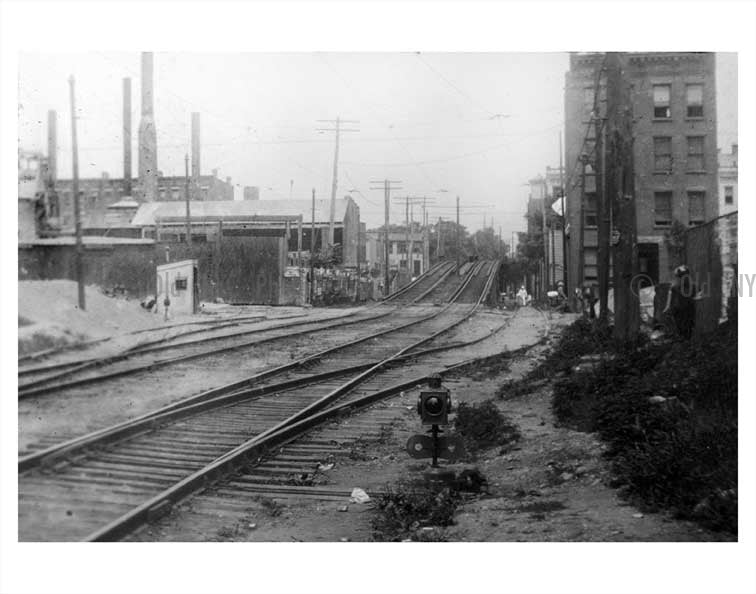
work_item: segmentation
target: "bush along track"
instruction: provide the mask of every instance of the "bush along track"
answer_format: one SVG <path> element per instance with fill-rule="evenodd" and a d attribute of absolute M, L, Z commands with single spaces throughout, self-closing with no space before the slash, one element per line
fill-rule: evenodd
<path fill-rule="evenodd" d="M 520 433 L 516 425 L 504 416 L 492 400 L 487 400 L 480 403 L 471 405 L 463 402 L 459 404 L 454 423 L 454 428 L 457 434 L 463 438 L 468 454 L 474 457 L 478 451 L 497 446 L 502 446 L 501 453 L 505 453 L 507 448 L 516 442 L 520 437 Z"/>
<path fill-rule="evenodd" d="M 713 333 L 698 339 L 660 343 L 641 342 L 630 347 L 613 344 L 605 331 L 601 332 L 585 320 L 580 320 L 569 329 L 543 364 L 522 383 L 521 390 L 530 382 L 558 370 L 563 372 L 553 385 L 553 409 L 559 423 L 581 431 L 596 432 L 608 445 L 607 454 L 614 476 L 612 486 L 620 488 L 620 494 L 647 511 L 668 510 L 680 519 L 691 519 L 710 529 L 737 534 L 737 326 L 727 323 Z M 591 365 L 575 365 L 602 351 Z"/>

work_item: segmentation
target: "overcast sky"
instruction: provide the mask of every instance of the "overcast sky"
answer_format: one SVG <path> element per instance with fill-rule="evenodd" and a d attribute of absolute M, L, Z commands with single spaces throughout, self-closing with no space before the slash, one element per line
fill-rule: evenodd
<path fill-rule="evenodd" d="M 563 91 L 568 53 L 382 53 L 202 54 L 157 52 L 155 56 L 155 118 L 157 129 L 159 169 L 166 175 L 184 175 L 184 156 L 190 149 L 190 112 L 201 112 L 202 174 L 218 167 L 221 177 L 231 176 L 240 198 L 242 185 L 260 186 L 262 199 L 289 198 L 293 179 L 293 198 L 309 199 L 314 186 L 318 198 L 330 198 L 333 163 L 334 134 L 315 131 L 327 119 L 359 120 L 358 131 L 342 134 L 337 196 L 352 193 L 369 228 L 383 223 L 383 191 L 371 190 L 371 180 L 401 180 L 402 189 L 394 195 L 427 196 L 434 201 L 430 219 L 453 218 L 455 196 L 462 198 L 461 222 L 473 230 L 482 227 L 484 215 L 507 240 L 512 231 L 523 230 L 528 179 L 559 163 L 558 134 L 563 128 Z M 58 110 L 58 177 L 71 177 L 69 74 L 75 75 L 81 176 L 122 176 L 122 77 L 132 77 L 133 175 L 137 174 L 137 135 L 140 105 L 139 53 L 92 52 L 85 54 L 21 54 L 19 66 L 19 138 L 23 149 L 46 150 L 46 110 Z M 726 147 L 737 138 L 737 68 L 734 53 L 717 57 L 719 145 Z M 392 202 L 391 222 L 404 222 L 404 207 Z"/>

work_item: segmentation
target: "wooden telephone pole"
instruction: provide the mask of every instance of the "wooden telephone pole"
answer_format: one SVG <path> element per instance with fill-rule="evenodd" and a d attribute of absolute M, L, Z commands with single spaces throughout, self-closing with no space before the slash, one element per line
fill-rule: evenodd
<path fill-rule="evenodd" d="M 625 341 L 634 340 L 638 336 L 640 321 L 639 297 L 633 283 L 638 273 L 637 248 L 637 227 L 634 191 L 634 172 L 632 122 L 632 108 L 630 98 L 630 85 L 625 75 L 627 60 L 626 53 L 610 52 L 607 59 L 607 121 L 605 138 L 608 157 L 604 184 L 609 200 L 614 227 L 612 231 L 614 304 L 614 338 Z"/>
<path fill-rule="evenodd" d="M 606 132 L 605 115 L 601 116 L 600 98 L 601 92 L 601 71 L 599 73 L 594 91 L 594 118 L 596 143 L 596 180 L 597 202 L 596 206 L 597 224 L 597 268 L 599 299 L 599 323 L 608 324 L 609 255 L 610 243 L 610 206 L 607 195 L 606 186 Z"/>
<path fill-rule="evenodd" d="M 316 191 L 314 187 L 312 190 L 311 225 L 310 259 L 310 278 L 309 299 L 309 303 L 313 305 L 314 289 L 315 284 L 314 269 L 315 247 L 315 199 Z"/>
<path fill-rule="evenodd" d="M 348 128 L 343 128 L 341 124 L 359 124 L 358 120 L 344 120 L 337 116 L 336 120 L 317 120 L 320 122 L 334 124 L 335 128 L 319 128 L 318 131 L 323 132 L 335 132 L 335 149 L 330 209 L 328 236 L 328 246 L 334 247 L 335 238 L 335 204 L 338 181 L 338 162 L 339 156 L 340 134 L 343 132 L 358 132 L 358 129 Z M 293 190 L 293 179 L 291 186 Z"/>
<path fill-rule="evenodd" d="M 457 275 L 460 275 L 460 224 L 459 219 L 460 199 L 458 195 L 456 198 L 456 228 L 455 235 L 456 251 L 456 255 Z"/>
<path fill-rule="evenodd" d="M 86 310 L 86 305 L 84 281 L 83 276 L 83 250 L 79 185 L 78 148 L 76 118 L 75 93 L 75 80 L 72 74 L 69 79 L 70 89 L 71 116 L 72 124 L 72 167 L 73 181 L 72 185 L 74 204 L 75 232 L 76 240 L 76 265 L 75 263 L 78 290 L 78 306 L 82 311 Z"/>
<path fill-rule="evenodd" d="M 384 297 L 390 293 L 390 273 L 389 254 L 390 250 L 389 231 L 390 194 L 392 190 L 397 190 L 402 188 L 396 184 L 400 184 L 402 181 L 385 179 L 383 180 L 372 180 L 371 184 L 382 184 L 378 186 L 371 187 L 371 190 L 384 190 L 384 208 L 385 212 L 384 231 L 384 256 L 383 260 L 384 286 Z"/>

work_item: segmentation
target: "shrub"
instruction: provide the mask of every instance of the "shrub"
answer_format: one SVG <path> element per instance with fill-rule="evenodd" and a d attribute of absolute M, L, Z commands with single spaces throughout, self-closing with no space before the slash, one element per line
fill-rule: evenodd
<path fill-rule="evenodd" d="M 615 351 L 614 359 L 604 362 L 594 371 L 581 371 L 554 383 L 553 409 L 559 421 L 581 430 L 596 431 L 610 445 L 607 453 L 618 485 L 624 485 L 623 491 L 634 500 L 652 509 L 670 509 L 681 517 L 694 519 L 713 529 L 737 533 L 737 328 L 730 324 L 699 340 L 649 346 L 636 350 Z M 665 399 L 654 404 L 649 398 L 660 396 Z"/>
<path fill-rule="evenodd" d="M 467 449 L 471 452 L 490 447 L 507 445 L 515 442 L 521 437 L 516 425 L 503 415 L 493 401 L 488 400 L 477 404 L 470 405 L 464 402 L 459 404 L 453 427 L 464 440 Z"/>

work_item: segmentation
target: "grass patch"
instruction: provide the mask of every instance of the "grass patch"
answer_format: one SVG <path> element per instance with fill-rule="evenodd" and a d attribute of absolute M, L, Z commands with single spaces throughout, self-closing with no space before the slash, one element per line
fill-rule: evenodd
<path fill-rule="evenodd" d="M 463 402 L 459 404 L 454 424 L 454 430 L 463 438 L 467 451 L 473 454 L 477 451 L 496 446 L 507 446 L 516 442 L 521 436 L 517 426 L 501 412 L 492 400 L 487 400 L 477 404 L 471 405 Z"/>
<path fill-rule="evenodd" d="M 737 327 L 728 323 L 706 337 L 689 341 L 645 345 L 631 349 L 613 347 L 614 358 L 599 363 L 596 367 L 570 374 L 554 383 L 553 410 L 560 423 L 580 430 L 597 432 L 609 446 L 607 454 L 615 476 L 614 485 L 622 487 L 622 493 L 649 511 L 660 509 L 672 510 L 678 517 L 695 520 L 709 528 L 737 534 Z"/>

